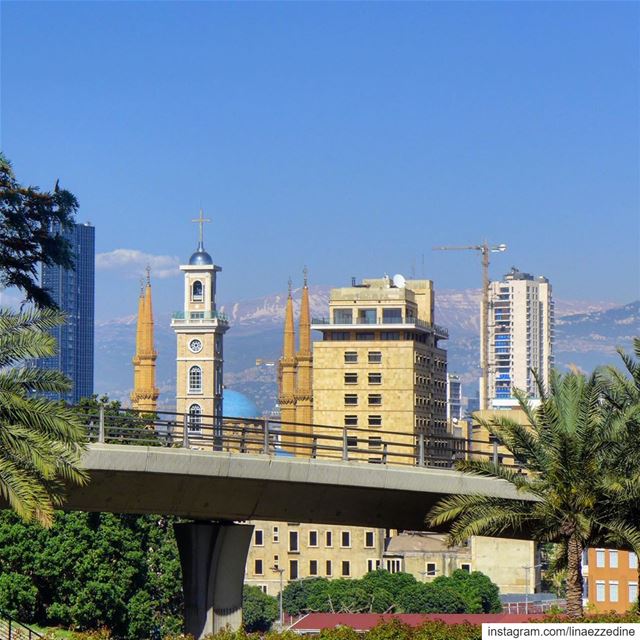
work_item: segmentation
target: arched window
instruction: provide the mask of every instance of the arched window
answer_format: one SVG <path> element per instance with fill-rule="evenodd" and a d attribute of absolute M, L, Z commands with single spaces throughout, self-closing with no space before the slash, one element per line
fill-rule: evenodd
<path fill-rule="evenodd" d="M 191 431 L 201 431 L 201 420 L 202 410 L 200 404 L 193 404 L 189 406 L 188 425 L 188 429 Z"/>
<path fill-rule="evenodd" d="M 203 301 L 203 283 L 199 280 L 195 280 L 192 285 L 192 301 Z"/>
<path fill-rule="evenodd" d="M 198 366 L 193 366 L 189 368 L 188 379 L 188 393 L 202 393 L 202 369 Z"/>

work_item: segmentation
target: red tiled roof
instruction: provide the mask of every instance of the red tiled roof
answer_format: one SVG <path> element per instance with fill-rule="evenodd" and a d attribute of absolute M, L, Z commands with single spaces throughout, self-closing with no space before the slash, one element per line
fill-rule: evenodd
<path fill-rule="evenodd" d="M 291 630 L 301 632 L 317 632 L 325 628 L 333 628 L 337 626 L 346 626 L 351 627 L 357 631 L 368 631 L 382 621 L 389 621 L 396 619 L 411 626 L 418 626 L 427 621 L 441 621 L 447 624 L 456 624 L 469 623 L 473 624 L 490 623 L 515 623 L 544 618 L 542 614 L 532 614 L 528 615 L 499 613 L 493 614 L 359 614 L 337 613 L 311 613 L 298 620 L 291 628 Z"/>

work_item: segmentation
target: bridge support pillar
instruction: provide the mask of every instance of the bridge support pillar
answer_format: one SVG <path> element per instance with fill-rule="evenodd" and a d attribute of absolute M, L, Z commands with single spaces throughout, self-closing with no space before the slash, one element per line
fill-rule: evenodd
<path fill-rule="evenodd" d="M 246 560 L 254 528 L 252 525 L 241 525 L 222 523 L 194 522 L 174 524 L 174 528 L 182 567 L 185 610 L 185 633 L 192 635 L 198 640 L 207 634 L 212 634 L 228 626 L 233 630 L 239 629 L 242 622 L 242 594 Z"/>

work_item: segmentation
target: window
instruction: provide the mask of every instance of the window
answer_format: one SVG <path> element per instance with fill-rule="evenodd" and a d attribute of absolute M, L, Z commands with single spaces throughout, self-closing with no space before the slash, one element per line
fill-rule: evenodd
<path fill-rule="evenodd" d="M 309 543 L 308 543 L 310 547 L 317 547 L 318 545 L 318 533 L 319 532 L 311 530 L 313 531 L 309 531 Z"/>
<path fill-rule="evenodd" d="M 361 341 L 372 341 L 376 338 L 375 337 L 373 332 L 356 332 L 356 340 Z"/>
<path fill-rule="evenodd" d="M 400 324 L 402 323 L 402 308 L 383 308 L 383 323 Z"/>
<path fill-rule="evenodd" d="M 264 544 L 264 534 L 263 530 L 257 529 L 256 529 L 254 533 L 254 545 L 257 546 L 263 546 Z"/>
<path fill-rule="evenodd" d="M 368 394 L 368 404 L 371 406 L 380 406 L 382 403 L 382 395 L 380 394 Z"/>
<path fill-rule="evenodd" d="M 202 311 L 193 311 L 191 312 L 190 313 L 190 318 L 193 319 L 204 319 L 204 312 Z"/>
<path fill-rule="evenodd" d="M 192 301 L 203 301 L 203 285 L 201 281 L 197 280 L 192 283 Z"/>
<path fill-rule="evenodd" d="M 188 427 L 189 431 L 201 431 L 201 420 L 202 410 L 199 404 L 192 404 L 189 408 L 188 423 Z"/>
<path fill-rule="evenodd" d="M 638 583 L 634 581 L 629 581 L 628 586 L 628 599 L 629 603 L 636 603 L 638 599 Z"/>
<path fill-rule="evenodd" d="M 289 531 L 289 552 L 299 552 L 299 548 L 298 531 Z"/>
<path fill-rule="evenodd" d="M 325 546 L 328 547 L 332 547 L 332 533 L 331 531 L 327 531 L 325 534 Z"/>
<path fill-rule="evenodd" d="M 296 580 L 298 577 L 298 561 L 296 560 L 290 560 L 290 565 L 289 569 L 290 575 L 290 580 Z"/>
<path fill-rule="evenodd" d="M 268 589 L 267 585 L 261 584 L 259 585 L 257 585 L 264 594 L 268 594 Z"/>
<path fill-rule="evenodd" d="M 603 549 L 596 549 L 596 567 L 599 568 L 604 568 L 605 566 L 605 550 Z"/>
<path fill-rule="evenodd" d="M 381 340 L 392 341 L 400 340 L 401 339 L 401 335 L 399 331 L 383 331 L 380 335 Z"/>
<path fill-rule="evenodd" d="M 263 563 L 262 559 L 256 559 L 254 562 L 254 574 L 257 575 L 263 575 Z"/>
<path fill-rule="evenodd" d="M 367 562 L 367 571 L 369 572 L 378 570 L 381 566 L 381 560 L 377 559 L 368 559 Z"/>
<path fill-rule="evenodd" d="M 460 568 L 463 571 L 465 571 L 469 573 L 471 570 L 471 565 L 468 563 L 461 563 Z"/>
<path fill-rule="evenodd" d="M 375 535 L 373 531 L 366 531 L 365 534 L 365 547 L 369 548 L 373 548 L 375 544 Z"/>
<path fill-rule="evenodd" d="M 358 398 L 357 394 L 345 394 L 344 397 L 344 401 L 345 405 L 349 406 L 353 406 L 358 404 Z"/>
<path fill-rule="evenodd" d="M 629 568 L 632 569 L 637 569 L 638 567 L 638 557 L 635 553 L 629 552 Z"/>
<path fill-rule="evenodd" d="M 618 568 L 618 551 L 616 550 L 610 550 L 609 553 L 609 564 L 610 568 Z"/>
<path fill-rule="evenodd" d="M 357 384 L 358 380 L 358 374 L 355 372 L 349 372 L 344 374 L 344 383 L 347 384 Z"/>
<path fill-rule="evenodd" d="M 605 602 L 606 598 L 605 587 L 605 581 L 601 580 L 596 580 L 596 602 Z"/>
<path fill-rule="evenodd" d="M 278 568 L 279 564 L 279 555 L 274 555 L 273 558 L 273 566 L 277 568 Z"/>
<path fill-rule="evenodd" d="M 609 584 L 609 601 L 613 603 L 614 602 L 618 602 L 618 581 L 610 581 Z"/>
<path fill-rule="evenodd" d="M 278 526 L 274 526 L 272 532 L 272 542 L 274 543 L 278 543 L 279 541 L 279 528 Z"/>
<path fill-rule="evenodd" d="M 344 354 L 344 363 L 348 364 L 351 363 L 357 363 L 358 361 L 358 356 L 357 352 L 353 351 L 345 351 Z"/>
<path fill-rule="evenodd" d="M 370 449 L 373 448 L 381 448 L 382 446 L 382 438 L 378 436 L 370 436 L 368 439 L 368 444 Z"/>
<path fill-rule="evenodd" d="M 382 374 L 378 372 L 373 372 L 368 374 L 368 380 L 369 384 L 381 384 L 382 382 Z"/>
<path fill-rule="evenodd" d="M 353 314 L 352 309 L 334 309 L 334 324 L 352 324 L 353 320 Z"/>
<path fill-rule="evenodd" d="M 327 559 L 325 567 L 325 572 L 326 576 L 332 576 L 332 561 Z"/>
<path fill-rule="evenodd" d="M 436 576 L 437 574 L 436 563 L 426 563 L 426 576 Z"/>
<path fill-rule="evenodd" d="M 385 559 L 385 568 L 388 572 L 393 573 L 397 573 L 401 572 L 402 568 L 402 563 L 401 559 L 397 558 L 393 558 L 391 559 Z"/>
<path fill-rule="evenodd" d="M 344 576 L 350 576 L 350 561 L 342 561 L 341 566 L 341 575 Z"/>
<path fill-rule="evenodd" d="M 368 362 L 371 364 L 377 364 L 382 362 L 382 353 L 379 351 L 372 351 L 368 352 Z"/>
<path fill-rule="evenodd" d="M 376 324 L 376 308 L 368 308 L 366 309 L 362 308 L 358 310 L 358 324 Z"/>
<path fill-rule="evenodd" d="M 344 425 L 347 426 L 357 426 L 358 424 L 358 416 L 356 415 L 345 415 L 344 421 Z"/>
<path fill-rule="evenodd" d="M 341 547 L 346 548 L 352 547 L 351 546 L 351 544 L 350 531 L 342 531 L 341 534 Z"/>
<path fill-rule="evenodd" d="M 189 393 L 202 393 L 202 369 L 198 366 L 193 366 L 189 368 L 188 379 L 188 387 Z"/>
<path fill-rule="evenodd" d="M 347 447 L 351 449 L 357 449 L 358 447 L 358 440 L 357 436 L 347 436 Z"/>
<path fill-rule="evenodd" d="M 309 575 L 312 576 L 317 576 L 318 574 L 318 564 L 317 560 L 310 560 L 309 565 Z"/>
<path fill-rule="evenodd" d="M 377 426 L 382 426 L 382 416 L 380 415 L 369 415 L 368 418 L 368 426 L 372 426 L 370 427 Z"/>
<path fill-rule="evenodd" d="M 327 332 L 324 338 L 325 340 L 342 341 L 347 341 L 351 339 L 351 335 L 350 332 L 334 331 L 332 332 Z"/>

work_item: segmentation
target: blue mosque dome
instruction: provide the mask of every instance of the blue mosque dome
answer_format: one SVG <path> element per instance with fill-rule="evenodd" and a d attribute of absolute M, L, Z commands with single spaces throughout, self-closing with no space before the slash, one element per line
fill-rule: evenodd
<path fill-rule="evenodd" d="M 224 389 L 223 396 L 223 415 L 226 417 L 234 417 L 251 419 L 260 417 L 260 411 L 254 401 L 247 396 L 237 391 L 230 389 Z"/>

